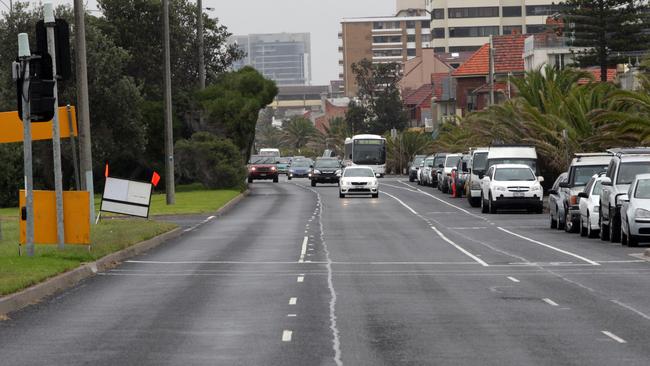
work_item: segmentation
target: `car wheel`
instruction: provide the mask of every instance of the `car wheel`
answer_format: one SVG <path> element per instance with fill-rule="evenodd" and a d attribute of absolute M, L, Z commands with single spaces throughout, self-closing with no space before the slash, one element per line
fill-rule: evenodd
<path fill-rule="evenodd" d="M 311 181 L 311 186 L 314 187 L 316 186 L 316 181 L 314 180 Z"/>
<path fill-rule="evenodd" d="M 278 183 L 279 181 L 279 177 L 276 176 L 273 180 L 274 183 Z"/>
<path fill-rule="evenodd" d="M 378 198 L 379 197 L 379 193 L 374 193 L 376 194 L 372 194 L 372 198 Z"/>
<path fill-rule="evenodd" d="M 601 240 L 604 241 L 608 241 L 609 239 L 609 226 L 603 223 L 603 221 L 602 214 L 599 214 L 599 224 L 600 228 L 599 235 Z"/>
<path fill-rule="evenodd" d="M 562 230 L 565 228 L 565 224 L 562 220 L 560 215 L 559 214 L 559 209 L 556 205 L 557 223 L 558 221 L 557 228 L 558 230 Z"/>
<path fill-rule="evenodd" d="M 492 214 L 496 214 L 497 212 L 496 207 L 491 196 L 490 196 L 488 200 L 489 204 L 489 212 Z"/>
<path fill-rule="evenodd" d="M 587 227 L 585 227 L 583 217 L 582 219 L 582 215 L 580 218 L 580 236 L 583 237 L 587 237 L 588 235 Z"/>
<path fill-rule="evenodd" d="M 571 218 L 570 214 L 568 210 L 566 210 L 565 221 L 565 232 L 569 233 L 573 233 L 577 232 L 576 228 Z"/>
<path fill-rule="evenodd" d="M 290 176 L 288 176 L 288 180 L 292 180 L 292 177 Z"/>
<path fill-rule="evenodd" d="M 409 176 L 409 182 L 414 182 L 415 179 Z"/>
<path fill-rule="evenodd" d="M 617 221 L 617 219 L 610 211 L 610 242 L 615 243 L 620 241 L 621 237 L 620 238 L 621 232 L 621 228 L 620 217 Z"/>
<path fill-rule="evenodd" d="M 480 200 L 481 212 L 484 213 L 488 213 L 488 207 L 482 194 Z"/>
<path fill-rule="evenodd" d="M 340 192 L 339 193 L 339 198 L 345 198 L 345 194 L 344 194 Z"/>
<path fill-rule="evenodd" d="M 554 219 L 552 214 L 550 214 L 550 228 L 553 229 L 557 229 L 558 221 Z"/>
<path fill-rule="evenodd" d="M 598 235 L 598 231 L 594 231 L 592 228 L 591 223 L 591 219 L 588 211 L 587 216 L 587 237 L 590 238 L 594 238 Z"/>
<path fill-rule="evenodd" d="M 248 178 L 248 183 L 253 183 L 253 179 L 252 178 Z"/>
<path fill-rule="evenodd" d="M 633 235 L 628 235 L 627 238 L 627 243 L 629 247 L 637 247 L 639 243 L 639 241 L 637 237 Z"/>

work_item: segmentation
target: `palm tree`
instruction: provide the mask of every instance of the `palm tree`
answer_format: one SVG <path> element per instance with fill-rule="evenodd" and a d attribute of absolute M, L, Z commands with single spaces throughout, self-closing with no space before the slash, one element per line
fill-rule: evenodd
<path fill-rule="evenodd" d="M 316 131 L 315 127 L 309 119 L 302 117 L 294 117 L 286 123 L 283 130 L 284 134 L 283 141 L 291 148 L 299 150 L 307 145 L 313 138 L 314 134 Z"/>

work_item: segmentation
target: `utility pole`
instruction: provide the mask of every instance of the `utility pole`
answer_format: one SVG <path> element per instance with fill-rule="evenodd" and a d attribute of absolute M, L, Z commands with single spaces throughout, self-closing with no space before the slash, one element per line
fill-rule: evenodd
<path fill-rule="evenodd" d="M 174 168 L 173 134 L 172 115 L 171 75 L 170 56 L 169 11 L 169 0 L 162 0 L 163 10 L 163 37 L 164 59 L 164 110 L 165 132 L 165 172 L 166 194 L 166 202 L 169 206 L 175 203 Z"/>
<path fill-rule="evenodd" d="M 493 37 L 494 36 L 490 35 L 489 40 L 489 68 L 488 73 L 489 73 L 488 77 L 489 85 L 489 104 L 492 105 L 495 103 L 494 86 L 494 52 Z"/>
<path fill-rule="evenodd" d="M 29 95 L 30 91 L 30 65 L 31 53 L 29 47 L 28 35 L 25 33 L 18 34 L 18 43 L 19 49 L 18 54 L 20 62 L 20 72 L 23 76 L 23 81 L 21 91 L 22 109 L 23 113 L 22 117 L 24 130 L 24 170 L 25 192 L 25 206 L 26 232 L 25 243 L 28 256 L 34 256 L 34 217 L 33 194 L 32 148 L 30 101 Z"/>
<path fill-rule="evenodd" d="M 85 13 L 83 0 L 74 0 L 75 27 L 76 69 L 77 102 L 77 106 L 79 125 L 79 135 L 80 157 L 82 188 L 90 193 L 90 220 L 91 224 L 95 223 L 94 192 L 92 165 L 91 134 L 90 126 L 87 69 L 86 51 L 85 30 Z"/>
<path fill-rule="evenodd" d="M 56 24 L 54 16 L 53 5 L 50 1 L 43 4 L 44 18 L 44 24 L 46 28 L 48 52 L 52 60 L 52 67 L 54 83 L 53 89 L 54 101 L 54 115 L 52 121 L 53 162 L 55 190 L 56 220 L 58 249 L 65 249 L 64 213 L 63 200 L 62 176 L 60 135 L 58 105 L 58 90 L 55 36 L 55 28 Z"/>
<path fill-rule="evenodd" d="M 202 14 L 203 16 L 202 0 L 197 0 L 198 16 L 197 22 L 197 26 L 198 44 L 199 42 L 198 51 L 198 56 L 199 66 L 198 64 L 199 82 L 200 90 L 205 89 L 206 73 L 205 69 L 204 50 L 203 19 Z"/>

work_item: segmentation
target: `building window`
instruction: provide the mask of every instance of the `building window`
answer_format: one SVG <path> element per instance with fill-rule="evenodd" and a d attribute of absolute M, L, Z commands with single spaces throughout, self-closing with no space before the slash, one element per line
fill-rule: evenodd
<path fill-rule="evenodd" d="M 373 29 L 401 29 L 400 23 L 399 21 L 391 22 L 393 21 L 389 22 L 373 22 Z"/>
<path fill-rule="evenodd" d="M 422 34 L 421 37 L 421 42 L 429 42 L 433 39 L 432 38 L 431 34 Z"/>
<path fill-rule="evenodd" d="M 402 43 L 402 39 L 401 36 L 373 36 L 373 43 Z"/>
<path fill-rule="evenodd" d="M 421 28 L 425 29 L 429 29 L 431 27 L 430 22 L 431 21 L 422 21 L 421 24 Z"/>
<path fill-rule="evenodd" d="M 416 40 L 416 36 L 414 35 L 407 35 L 407 42 L 415 42 Z"/>
<path fill-rule="evenodd" d="M 539 25 L 527 25 L 526 27 L 526 31 L 528 34 L 532 34 L 543 33 L 545 30 L 546 32 L 547 27 L 545 24 L 541 24 Z"/>
<path fill-rule="evenodd" d="M 516 26 L 503 26 L 503 33 L 504 35 L 517 34 L 521 34 L 522 32 L 522 26 L 518 25 L 514 25 Z"/>
<path fill-rule="evenodd" d="M 438 9 L 433 9 L 432 18 L 435 19 L 444 19 L 444 9 L 442 8 L 436 8 Z"/>
<path fill-rule="evenodd" d="M 400 49 L 380 49 L 378 50 L 373 50 L 373 57 L 389 57 L 402 56 L 402 50 Z"/>
<path fill-rule="evenodd" d="M 448 8 L 448 18 L 467 18 L 490 17 L 499 17 L 499 7 L 469 7 L 465 8 Z"/>
<path fill-rule="evenodd" d="M 384 23 L 382 22 L 373 22 L 373 29 L 384 29 Z"/>
<path fill-rule="evenodd" d="M 527 5 L 526 8 L 526 16 L 547 16 L 555 14 L 559 11 L 559 5 Z"/>
<path fill-rule="evenodd" d="M 473 52 L 479 49 L 481 47 L 479 46 L 452 46 L 450 47 L 449 48 L 449 52 Z"/>
<path fill-rule="evenodd" d="M 563 54 L 555 54 L 554 57 L 554 61 L 552 64 L 556 69 L 560 69 L 560 70 L 565 68 L 565 55 Z"/>
<path fill-rule="evenodd" d="M 503 17 L 521 17 L 522 13 L 522 9 L 521 6 L 504 6 L 503 5 L 502 10 Z"/>
<path fill-rule="evenodd" d="M 411 57 L 416 56 L 416 49 L 407 49 L 407 56 Z"/>
<path fill-rule="evenodd" d="M 416 22 L 414 21 L 406 21 L 406 28 L 409 29 L 415 29 L 416 26 Z"/>
<path fill-rule="evenodd" d="M 436 38 L 445 38 L 445 28 L 434 28 L 433 31 L 433 36 Z"/>
<path fill-rule="evenodd" d="M 468 37 L 487 37 L 491 35 L 499 35 L 499 26 L 483 26 L 481 27 L 459 27 L 449 28 L 449 38 Z"/>
<path fill-rule="evenodd" d="M 445 47 L 434 47 L 434 53 L 445 53 Z"/>

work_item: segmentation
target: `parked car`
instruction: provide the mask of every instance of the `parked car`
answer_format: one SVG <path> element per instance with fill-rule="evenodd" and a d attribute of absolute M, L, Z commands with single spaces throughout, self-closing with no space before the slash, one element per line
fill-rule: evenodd
<path fill-rule="evenodd" d="M 499 208 L 524 208 L 537 213 L 542 213 L 543 209 L 543 191 L 540 184 L 543 180 L 543 177 L 536 177 L 534 172 L 528 165 L 522 164 L 498 164 L 490 167 L 483 179 L 482 184 L 482 192 L 481 207 L 483 213 L 496 213 Z"/>
<path fill-rule="evenodd" d="M 415 180 L 419 179 L 418 174 L 420 167 L 421 163 L 423 162 L 426 157 L 426 155 L 416 155 L 413 160 L 413 161 L 409 163 L 409 180 L 410 182 L 414 182 Z"/>
<path fill-rule="evenodd" d="M 578 194 L 583 191 L 585 186 L 592 176 L 605 171 L 612 157 L 612 153 L 580 153 L 575 155 L 568 170 L 568 176 L 567 180 L 561 183 L 557 189 L 561 194 L 563 209 L 562 211 L 564 216 L 558 220 L 558 226 L 568 232 L 579 232 L 580 213 L 578 201 Z"/>
<path fill-rule="evenodd" d="M 550 221 L 550 228 L 562 230 L 565 224 L 565 211 L 566 207 L 565 203 L 567 200 L 566 195 L 566 191 L 560 189 L 560 185 L 568 181 L 568 172 L 564 172 L 556 179 L 548 193 L 548 201 Z"/>
<path fill-rule="evenodd" d="M 311 171 L 309 177 L 311 181 L 311 186 L 315 186 L 319 183 L 339 183 L 339 175 L 336 175 L 341 173 L 342 166 L 341 161 L 335 158 L 318 158 L 315 162 Z"/>
<path fill-rule="evenodd" d="M 312 168 L 312 163 L 311 159 L 301 159 L 297 160 L 295 158 L 289 168 L 288 180 L 291 180 L 293 178 L 308 178 Z"/>
<path fill-rule="evenodd" d="M 290 163 L 290 159 L 286 157 L 282 157 L 277 159 L 277 162 L 276 167 L 278 171 L 279 174 L 288 174 L 289 167 Z"/>
<path fill-rule="evenodd" d="M 602 190 L 602 179 L 604 176 L 604 172 L 593 176 L 587 184 L 583 192 L 579 193 L 580 227 L 581 236 L 586 236 L 590 238 L 593 238 L 597 236 L 600 229 L 599 224 L 599 217 L 598 213 L 600 208 L 599 198 Z"/>
<path fill-rule="evenodd" d="M 462 157 L 462 154 L 446 154 L 442 169 L 439 165 L 438 168 L 442 170 L 440 175 L 441 179 L 438 181 L 440 186 L 440 190 L 444 193 L 449 193 L 451 184 L 451 174 L 453 169 L 455 168 Z"/>
<path fill-rule="evenodd" d="M 436 153 L 434 156 L 434 163 L 431 175 L 432 181 L 431 186 L 440 189 L 440 185 L 439 184 L 442 180 L 442 170 L 444 167 L 444 163 L 447 153 Z"/>
<path fill-rule="evenodd" d="M 487 169 L 487 162 L 488 148 L 471 148 L 470 153 L 471 157 L 469 165 L 469 173 L 467 177 L 466 188 L 466 194 L 468 201 L 472 207 L 476 207 L 480 206 L 481 189 L 480 182 Z"/>
<path fill-rule="evenodd" d="M 463 194 L 465 189 L 466 182 L 469 176 L 469 164 L 471 160 L 471 155 L 465 154 L 459 160 L 456 166 L 452 171 L 450 186 L 451 187 L 450 192 L 452 195 L 452 197 L 456 197 L 460 198 Z"/>
<path fill-rule="evenodd" d="M 342 176 L 340 177 L 339 194 L 339 198 L 344 198 L 348 195 L 370 195 L 374 198 L 378 198 L 379 194 L 379 185 L 377 177 L 371 167 L 357 166 L 353 166 L 351 167 L 346 167 L 342 172 Z"/>
<path fill-rule="evenodd" d="M 250 157 L 249 163 L 247 167 L 247 179 L 248 183 L 252 183 L 255 180 L 267 180 L 272 179 L 276 184 L 279 180 L 279 175 L 278 171 L 276 167 L 276 162 L 277 158 L 270 156 L 263 156 L 255 155 Z"/>
<path fill-rule="evenodd" d="M 418 182 L 419 185 L 430 185 L 432 181 L 432 171 L 434 168 L 434 156 L 427 156 L 421 164 L 420 168 L 418 172 L 419 175 Z"/>
<path fill-rule="evenodd" d="M 639 241 L 646 241 L 650 240 L 650 174 L 638 174 L 635 178 L 631 185 L 627 195 L 621 197 L 622 204 L 621 209 L 621 241 L 623 245 L 628 245 L 632 247 L 638 246 Z"/>
<path fill-rule="evenodd" d="M 602 240 L 609 240 L 617 243 L 620 239 L 621 217 L 620 213 L 621 205 L 620 197 L 627 194 L 629 188 L 636 175 L 641 174 L 650 173 L 650 148 L 622 148 L 609 150 L 614 155 L 607 169 L 606 177 L 603 178 L 602 183 L 603 188 L 600 198 L 600 208 L 599 212 L 600 220 L 600 236 Z"/>

